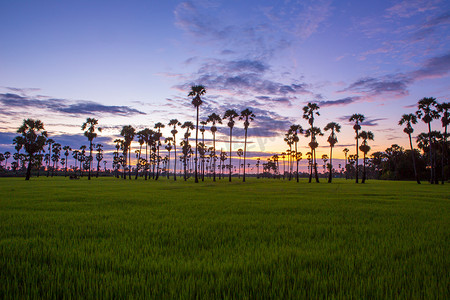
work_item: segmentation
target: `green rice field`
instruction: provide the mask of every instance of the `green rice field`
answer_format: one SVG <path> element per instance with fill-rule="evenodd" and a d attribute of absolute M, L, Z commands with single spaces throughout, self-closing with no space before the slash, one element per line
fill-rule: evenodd
<path fill-rule="evenodd" d="M 364 185 L 343 179 L 327 184 L 251 178 L 245 184 L 234 178 L 231 184 L 225 179 L 214 183 L 209 179 L 199 183 L 163 179 L 159 181 L 125 180 L 110 178 L 71 180 L 67 178 L 40 178 L 26 182 L 23 178 L 0 178 L 0 299 L 25 298 L 60 298 L 95 299 L 103 298 L 204 299 L 237 299 L 342 298 L 367 299 L 390 298 L 413 299 L 450 299 L 450 184 L 434 185 L 411 182 L 369 181 Z"/>

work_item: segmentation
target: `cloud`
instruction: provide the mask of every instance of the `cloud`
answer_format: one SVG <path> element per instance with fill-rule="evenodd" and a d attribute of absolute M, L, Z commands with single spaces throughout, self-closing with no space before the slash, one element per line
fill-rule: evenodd
<path fill-rule="evenodd" d="M 421 68 L 411 73 L 411 77 L 415 79 L 415 80 L 419 80 L 429 78 L 443 77 L 449 73 L 450 69 L 450 52 L 444 55 L 431 58 L 426 61 Z"/>
<path fill-rule="evenodd" d="M 65 99 L 56 99 L 52 98 L 44 99 L 40 99 L 43 97 L 31 97 L 10 93 L 0 94 L 0 103 L 4 106 L 3 110 L 7 112 L 17 108 L 43 109 L 58 113 L 76 115 L 87 114 L 91 114 L 95 115 L 100 114 L 106 114 L 122 116 L 129 116 L 139 114 L 145 114 L 145 113 L 127 106 L 109 106 L 91 101 L 72 101 Z"/>
<path fill-rule="evenodd" d="M 439 8 L 438 3 L 442 1 L 438 0 L 404 0 L 386 9 L 386 15 L 385 17 L 389 18 L 398 17 L 405 18 L 409 18 L 418 14 L 437 9 Z"/>
<path fill-rule="evenodd" d="M 371 127 L 380 125 L 377 122 L 387 120 L 387 118 L 368 118 L 366 117 L 364 121 L 361 124 L 361 126 L 369 126 Z M 347 116 L 342 116 L 337 119 L 342 122 L 346 122 L 348 124 L 354 124 L 351 122 L 349 122 L 351 115 L 345 115 Z"/>
<path fill-rule="evenodd" d="M 411 79 L 401 74 L 396 74 L 394 75 L 390 75 L 383 77 L 378 78 L 370 77 L 361 78 L 348 86 L 342 91 L 349 91 L 361 93 L 372 96 L 375 96 L 387 93 L 391 93 L 399 95 L 407 95 L 408 93 L 407 87 L 411 83 Z"/>
<path fill-rule="evenodd" d="M 353 96 L 355 97 L 348 97 L 336 100 L 318 101 L 317 100 L 317 104 L 321 107 L 324 107 L 340 105 L 347 105 L 352 103 L 361 98 L 357 96 Z"/>

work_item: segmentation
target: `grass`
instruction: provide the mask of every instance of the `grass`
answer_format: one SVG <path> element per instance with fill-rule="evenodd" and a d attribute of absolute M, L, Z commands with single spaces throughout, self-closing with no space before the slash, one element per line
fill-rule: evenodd
<path fill-rule="evenodd" d="M 33 178 L 29 183 L 20 178 L 1 178 L 0 186 L 0 298 L 175 298 L 180 299 L 203 298 L 361 298 L 448 299 L 450 295 L 449 273 L 450 265 L 450 186 L 381 181 L 370 181 L 364 185 L 355 185 L 353 181 L 337 180 L 332 184 L 311 184 L 272 180 L 257 180 L 252 178 L 244 184 L 235 179 L 231 184 L 226 181 L 200 183 L 167 181 L 121 180 L 113 178 L 70 180 L 62 178 Z"/>

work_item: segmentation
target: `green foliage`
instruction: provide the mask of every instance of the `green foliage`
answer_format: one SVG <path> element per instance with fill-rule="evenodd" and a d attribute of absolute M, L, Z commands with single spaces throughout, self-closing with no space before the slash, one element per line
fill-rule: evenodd
<path fill-rule="evenodd" d="M 337 180 L 332 184 L 299 184 L 286 181 L 249 179 L 248 183 L 210 182 L 200 185 L 189 182 L 157 181 L 122 181 L 112 178 L 102 178 L 94 181 L 80 180 L 48 179 L 42 177 L 29 182 L 16 178 L 3 178 L 0 183 L 0 298 L 169 298 L 282 298 L 366 298 L 448 299 L 450 229 L 450 185 L 418 185 L 414 182 L 369 181 L 366 185 L 354 185 L 351 181 Z"/>

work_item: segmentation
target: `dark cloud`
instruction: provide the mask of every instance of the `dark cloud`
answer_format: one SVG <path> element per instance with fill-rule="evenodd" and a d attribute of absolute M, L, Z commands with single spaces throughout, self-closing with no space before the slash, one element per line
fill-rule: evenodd
<path fill-rule="evenodd" d="M 447 75 L 450 70 L 450 52 L 443 55 L 430 58 L 423 63 L 421 67 L 414 71 L 404 74 L 393 74 L 378 78 L 372 77 L 368 77 L 362 78 L 356 81 L 343 90 L 341 91 L 348 92 L 348 91 L 361 93 L 367 96 L 376 96 L 388 93 L 399 95 L 408 95 L 408 86 L 418 80 L 429 78 L 442 77 Z"/>
<path fill-rule="evenodd" d="M 347 91 L 363 93 L 373 96 L 379 95 L 387 93 L 392 93 L 402 95 L 408 95 L 407 87 L 411 83 L 411 79 L 403 75 L 399 74 L 400 75 L 394 75 L 388 76 L 381 78 L 368 77 L 360 79 L 350 85 L 342 91 Z"/>
<path fill-rule="evenodd" d="M 16 108 L 45 109 L 54 112 L 65 114 L 77 115 L 84 114 L 91 114 L 95 115 L 100 114 L 108 114 L 122 116 L 129 116 L 139 114 L 145 114 L 145 113 L 127 106 L 109 106 L 91 101 L 71 101 L 64 99 L 39 99 L 35 97 L 29 97 L 11 93 L 7 93 L 3 94 L 0 94 L 0 103 L 6 108 L 2 109 L 6 111 Z"/>
<path fill-rule="evenodd" d="M 427 60 L 421 68 L 415 71 L 411 74 L 414 79 L 417 80 L 428 78 L 436 77 L 440 77 L 446 75 L 450 70 L 450 52 L 444 55 L 431 58 Z"/>
<path fill-rule="evenodd" d="M 352 103 L 358 100 L 361 97 L 355 96 L 357 97 L 348 97 L 336 100 L 317 101 L 317 103 L 320 107 L 324 107 L 340 105 L 347 105 Z"/>
<path fill-rule="evenodd" d="M 374 118 L 374 119 L 366 117 L 363 123 L 362 121 L 361 126 L 370 126 L 370 127 L 374 126 L 378 126 L 378 121 L 388 120 L 386 119 L 388 118 Z M 347 116 L 342 116 L 338 118 L 339 121 L 349 123 L 347 124 L 352 124 L 352 122 L 349 122 L 351 115 L 345 115 Z"/>

